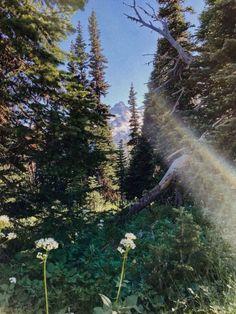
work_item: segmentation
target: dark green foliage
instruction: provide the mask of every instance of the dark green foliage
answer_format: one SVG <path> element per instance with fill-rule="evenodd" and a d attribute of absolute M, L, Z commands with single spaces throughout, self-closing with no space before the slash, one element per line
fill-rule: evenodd
<path fill-rule="evenodd" d="M 229 248 L 215 232 L 209 224 L 204 221 L 198 209 L 193 208 L 185 209 L 177 209 L 156 205 L 123 226 L 118 226 L 111 224 L 106 216 L 102 215 L 90 217 L 86 225 L 82 216 L 76 220 L 76 224 L 67 231 L 71 242 L 63 246 L 60 240 L 60 249 L 50 254 L 48 268 L 48 281 L 51 313 L 66 312 L 69 306 L 71 311 L 83 313 L 92 313 L 92 309 L 101 304 L 99 293 L 106 294 L 111 300 L 115 297 L 116 287 L 121 265 L 121 258 L 117 248 L 120 240 L 126 232 L 132 232 L 138 236 L 136 249 L 129 254 L 125 285 L 122 291 L 122 299 L 135 294 L 138 298 L 138 303 L 144 314 L 169 313 L 170 309 L 175 309 L 176 313 L 233 313 L 233 298 L 234 260 L 233 255 Z M 36 253 L 32 248 L 33 243 L 31 239 L 27 251 L 16 254 L 11 252 L 11 264 L 0 264 L 1 271 L 3 275 L 0 287 L 1 291 L 5 290 L 12 312 L 17 309 L 27 313 L 32 313 L 32 308 L 39 309 L 43 307 L 42 280 L 42 266 L 35 257 Z M 5 288 L 8 283 L 8 278 L 14 274 L 17 278 L 17 284 L 13 290 Z M 102 217 L 105 221 L 104 229 L 99 230 L 96 224 Z"/>
<path fill-rule="evenodd" d="M 112 148 L 108 141 L 110 133 L 107 123 L 107 112 L 103 113 L 98 109 L 97 98 L 87 83 L 85 74 L 87 65 L 85 49 L 80 24 L 78 28 L 77 39 L 72 51 L 74 69 L 70 68 L 70 72 L 66 73 L 58 69 L 63 54 L 56 45 L 56 42 L 64 37 L 66 32 L 70 31 L 71 27 L 67 19 L 61 19 L 61 13 L 55 13 L 53 8 L 30 6 L 27 1 L 24 6 L 19 5 L 18 1 L 13 1 L 8 6 L 3 0 L 0 12 L 1 16 L 1 31 L 2 35 L 0 49 L 4 60 L 1 64 L 1 166 L 0 170 L 1 202 L 1 211 L 15 217 L 29 217 L 33 215 L 43 215 L 45 219 L 45 207 L 50 207 L 56 199 L 70 206 L 75 202 L 82 204 L 85 200 L 85 196 L 88 177 L 95 174 L 98 168 L 102 169 L 100 175 L 103 184 L 106 200 L 115 197 L 110 190 L 118 188 L 113 183 L 115 170 L 112 170 L 115 157 L 111 157 Z M 11 31 L 15 32 L 15 38 L 11 38 Z M 31 23 L 26 23 L 27 18 Z"/>
<path fill-rule="evenodd" d="M 72 29 L 67 18 L 61 20 L 61 13 L 56 13 L 55 9 L 32 5 L 31 1 L 25 1 L 24 6 L 18 1 L 1 1 L 0 18 L 1 40 L 0 44 L 1 60 L 0 68 L 1 92 L 1 167 L 0 171 L 1 199 L 1 210 L 13 216 L 31 215 L 34 211 L 38 200 L 35 172 L 37 168 L 36 160 L 42 153 L 42 147 L 47 129 L 50 113 L 49 107 L 55 107 L 57 98 L 61 87 L 60 82 L 60 73 L 57 67 L 60 62 L 62 54 L 56 45 L 57 41 L 63 39 L 65 34 Z"/>
<path fill-rule="evenodd" d="M 228 1 L 211 1 L 201 16 L 201 26 L 197 35 L 201 44 L 200 49 L 200 55 L 196 62 L 199 69 L 193 78 L 195 85 L 195 92 L 200 94 L 202 99 L 200 107 L 198 111 L 198 126 L 201 130 L 213 132 L 212 142 L 226 158 L 235 159 L 235 148 L 227 146 L 227 143 L 234 143 L 235 123 L 235 104 L 236 94 L 235 90 L 236 78 L 235 72 L 236 64 L 235 52 L 236 46 L 236 34 L 235 30 L 236 16 L 236 5 L 234 0 Z"/>
<path fill-rule="evenodd" d="M 95 12 L 93 11 L 89 19 L 89 24 L 90 44 L 89 65 L 90 69 L 91 83 L 92 89 L 94 90 L 95 94 L 97 97 L 98 103 L 100 104 L 101 97 L 106 95 L 109 86 L 107 82 L 105 80 L 105 70 L 107 62 L 106 58 L 103 56 L 102 51 L 100 40 L 100 32 L 98 28 L 97 20 Z"/>
<path fill-rule="evenodd" d="M 87 178 L 94 167 L 98 166 L 101 161 L 99 158 L 101 152 L 91 151 L 91 144 L 96 138 L 91 131 L 95 125 L 101 123 L 101 119 L 96 111 L 96 102 L 89 91 L 86 91 L 79 83 L 75 77 L 69 75 L 64 78 L 67 79 L 66 89 L 61 96 L 63 100 L 63 106 L 59 107 L 55 106 L 50 108 L 49 125 L 42 148 L 43 152 L 47 151 L 47 154 L 40 154 L 37 159 L 38 170 L 36 170 L 37 179 L 42 196 L 46 196 L 52 200 L 59 200 L 64 203 L 71 204 L 75 201 L 82 202 L 83 192 L 85 188 Z M 63 107 L 64 113 L 60 112 Z M 49 190 L 51 195 L 47 195 Z"/>
<path fill-rule="evenodd" d="M 129 145 L 133 148 L 130 150 L 135 150 L 135 146 L 137 145 L 140 133 L 139 117 L 138 116 L 136 98 L 136 93 L 134 89 L 133 83 L 132 82 L 130 89 L 128 102 L 131 115 L 129 122 L 129 138 L 128 145 Z"/>
<path fill-rule="evenodd" d="M 125 152 L 123 140 L 120 140 L 119 145 L 117 151 L 117 175 L 119 183 L 119 187 L 122 199 L 124 198 L 125 188 L 126 169 L 127 167 L 127 158 L 125 154 Z"/>
<path fill-rule="evenodd" d="M 127 171 L 125 183 L 125 190 L 127 199 L 131 200 L 137 197 L 141 197 L 144 191 L 149 189 L 155 184 L 154 177 L 154 168 L 155 166 L 153 160 L 153 149 L 144 137 L 139 137 L 138 141 L 133 151 L 128 169 Z"/>
<path fill-rule="evenodd" d="M 115 170 L 115 165 L 116 159 L 114 146 L 112 143 L 112 136 L 110 127 L 108 126 L 109 110 L 108 106 L 103 103 L 101 98 L 106 95 L 109 86 L 105 79 L 105 72 L 107 61 L 103 54 L 100 39 L 100 33 L 95 12 L 93 11 L 89 19 L 90 49 L 88 66 L 89 64 L 90 85 L 92 93 L 95 96 L 97 105 L 96 110 L 97 114 L 101 117 L 103 124 L 92 129 L 91 131 L 97 139 L 94 143 L 96 152 L 97 151 L 104 155 L 101 163 L 92 174 L 96 176 L 99 184 L 102 188 L 103 197 L 108 201 L 114 201 L 118 199 L 118 187 L 116 183 Z"/>
<path fill-rule="evenodd" d="M 72 57 L 71 63 L 70 61 L 68 65 L 69 67 L 69 71 L 73 73 L 78 76 L 77 77 L 78 81 L 85 87 L 88 86 L 87 74 L 88 64 L 88 55 L 86 51 L 86 45 L 83 39 L 82 27 L 80 22 L 78 22 L 77 31 L 77 35 L 75 41 L 75 43 L 72 43 L 71 51 Z"/>
<path fill-rule="evenodd" d="M 71 74 L 76 75 L 77 73 L 77 66 L 75 58 L 75 50 L 74 43 L 75 42 L 71 41 L 70 52 L 70 58 L 67 66 L 68 68 L 68 70 Z"/>
<path fill-rule="evenodd" d="M 88 0 L 54 0 L 36 0 L 37 2 L 44 3 L 48 6 L 50 5 L 54 5 L 58 6 L 58 7 L 63 9 L 67 7 L 68 7 L 74 10 L 83 9 L 85 5 L 88 1 Z"/>

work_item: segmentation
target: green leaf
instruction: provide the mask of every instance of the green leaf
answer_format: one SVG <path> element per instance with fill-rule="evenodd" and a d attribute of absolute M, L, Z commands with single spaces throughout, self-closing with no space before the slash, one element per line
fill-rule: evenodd
<path fill-rule="evenodd" d="M 110 308 L 111 306 L 112 308 L 112 303 L 109 298 L 102 294 L 99 294 L 101 298 L 104 305 Z"/>
<path fill-rule="evenodd" d="M 133 307 L 137 305 L 138 297 L 137 295 L 130 295 L 132 296 L 128 296 L 125 300 L 124 302 L 126 306 Z"/>
<path fill-rule="evenodd" d="M 93 309 L 93 314 L 109 314 L 112 312 L 107 310 L 106 310 L 100 307 L 97 307 Z"/>

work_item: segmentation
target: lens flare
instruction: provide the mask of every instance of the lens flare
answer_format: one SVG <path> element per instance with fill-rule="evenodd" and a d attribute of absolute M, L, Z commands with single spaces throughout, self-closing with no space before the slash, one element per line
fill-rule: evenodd
<path fill-rule="evenodd" d="M 184 187 L 188 194 L 190 194 L 198 205 L 202 208 L 204 214 L 217 228 L 221 232 L 223 237 L 228 240 L 231 245 L 236 249 L 236 238 L 235 234 L 236 230 L 236 170 L 228 161 L 223 159 L 210 145 L 200 138 L 199 139 L 173 115 L 168 107 L 160 97 L 154 97 L 151 104 L 155 104 L 155 111 L 153 111 L 153 117 L 156 117 L 156 124 L 162 136 L 157 135 L 157 139 L 155 143 L 158 151 L 164 147 L 165 152 L 162 151 L 163 156 L 181 148 L 183 153 L 187 158 L 184 166 L 180 173 L 177 174 L 179 180 Z M 164 146 L 167 142 L 167 147 Z"/>

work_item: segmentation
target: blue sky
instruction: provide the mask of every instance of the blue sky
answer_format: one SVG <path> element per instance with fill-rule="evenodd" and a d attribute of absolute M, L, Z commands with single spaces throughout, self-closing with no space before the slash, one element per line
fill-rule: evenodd
<path fill-rule="evenodd" d="M 142 105 L 144 95 L 147 90 L 146 86 L 150 73 L 152 69 L 152 65 L 147 65 L 148 62 L 152 61 L 153 56 L 143 56 L 146 54 L 151 54 L 155 53 L 158 35 L 145 28 L 141 28 L 136 24 L 128 19 L 124 14 L 129 12 L 129 9 L 123 5 L 123 0 L 89 0 L 87 5 L 84 11 L 80 11 L 75 14 L 71 20 L 75 27 L 80 19 L 84 33 L 84 38 L 88 43 L 88 32 L 87 28 L 88 22 L 88 18 L 92 10 L 96 11 L 99 26 L 101 33 L 101 41 L 104 54 L 108 60 L 108 67 L 106 71 L 106 78 L 110 85 L 109 92 L 105 99 L 105 103 L 112 106 L 119 101 L 123 101 L 127 104 L 128 95 L 131 82 L 133 82 L 137 94 L 138 106 Z M 204 0 L 185 0 L 186 5 L 192 5 L 196 14 L 186 16 L 190 22 L 198 26 L 198 16 L 204 7 Z M 68 36 L 66 41 L 60 44 L 63 50 L 68 51 L 70 47 L 70 42 L 76 35 Z M 146 0 L 155 5 L 156 0 Z M 146 2 L 143 0 L 139 0 L 139 3 Z"/>

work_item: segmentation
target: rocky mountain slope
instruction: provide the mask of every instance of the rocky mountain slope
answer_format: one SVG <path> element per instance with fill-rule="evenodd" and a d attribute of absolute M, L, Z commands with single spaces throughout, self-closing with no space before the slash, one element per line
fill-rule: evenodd
<path fill-rule="evenodd" d="M 121 139 L 125 142 L 127 142 L 129 137 L 129 122 L 131 114 L 129 108 L 124 102 L 121 101 L 117 103 L 112 107 L 111 106 L 110 112 L 113 116 L 110 119 L 110 125 L 112 129 L 113 139 L 115 144 L 118 144 Z M 143 107 L 139 107 L 138 110 L 140 122 L 140 126 L 142 124 L 143 114 Z"/>

